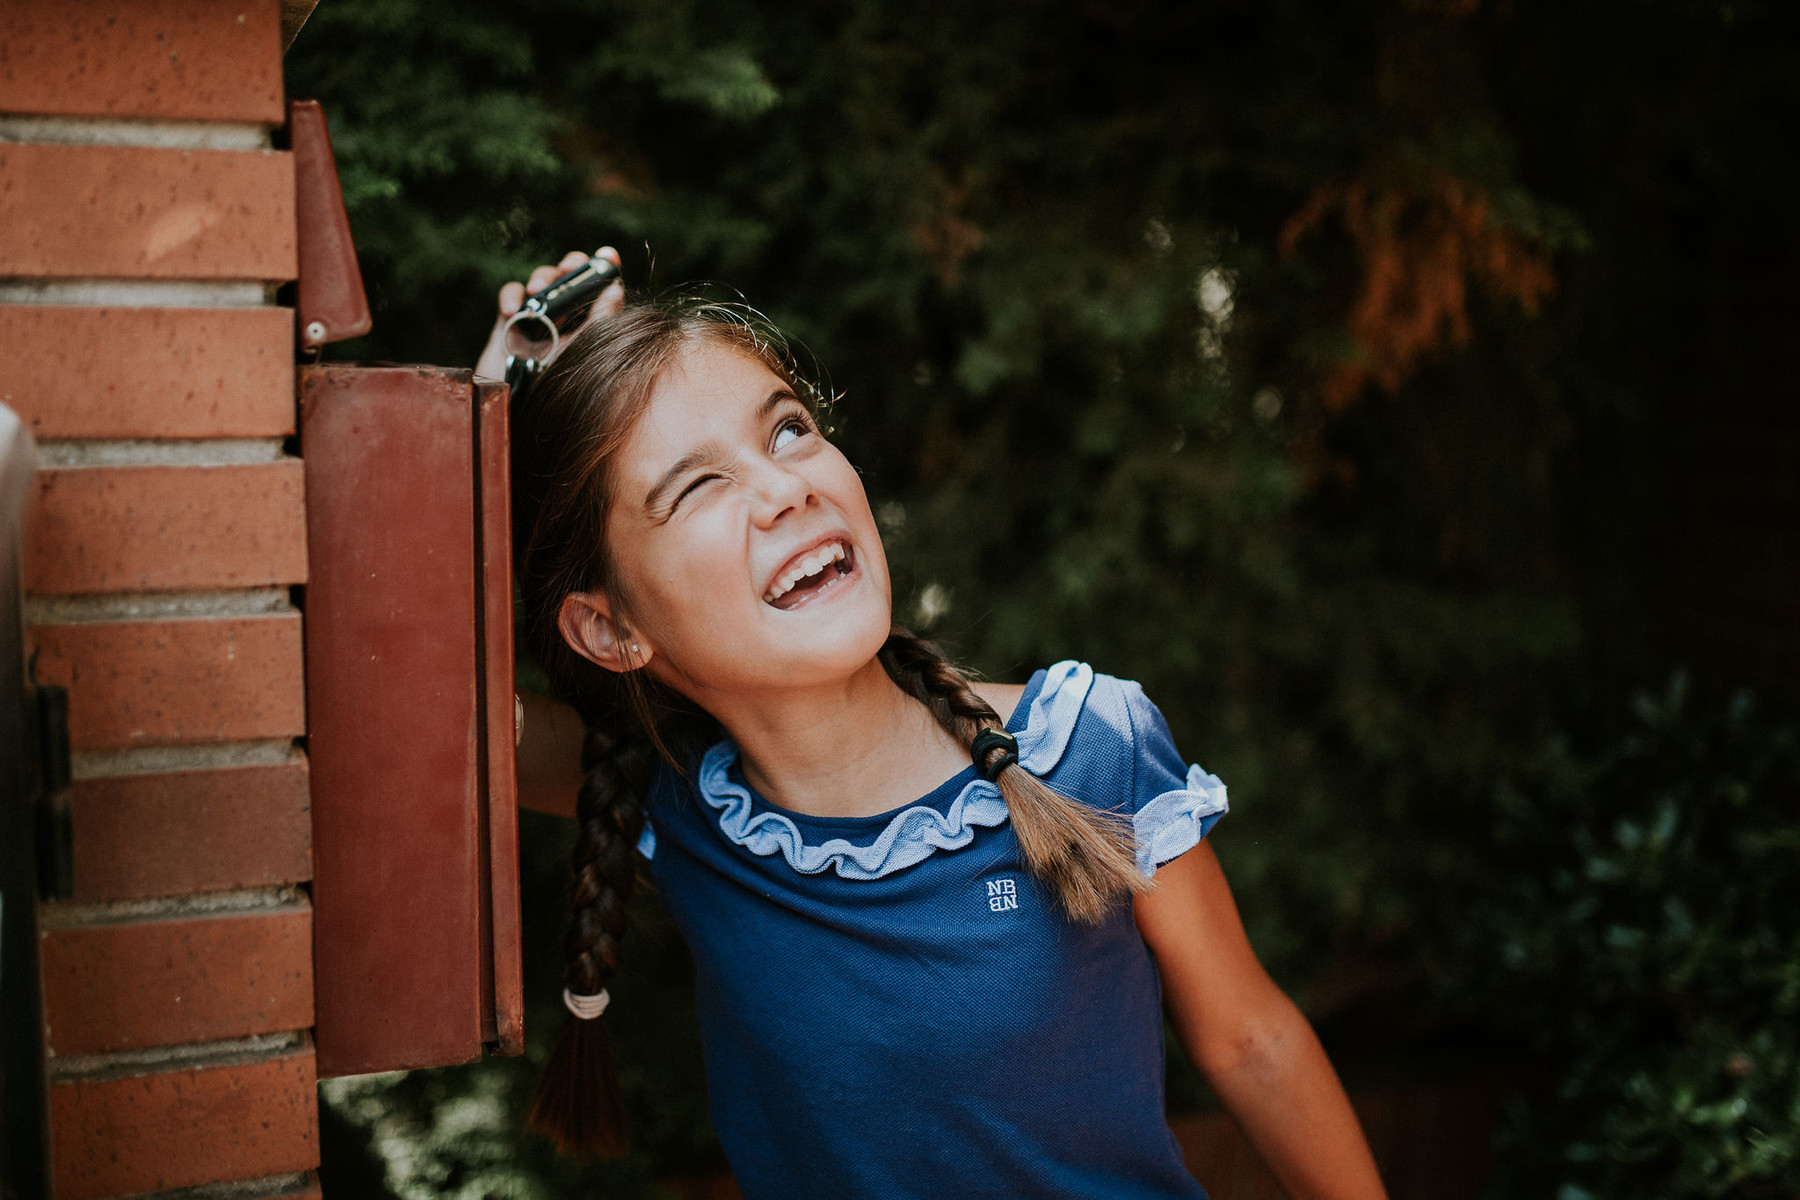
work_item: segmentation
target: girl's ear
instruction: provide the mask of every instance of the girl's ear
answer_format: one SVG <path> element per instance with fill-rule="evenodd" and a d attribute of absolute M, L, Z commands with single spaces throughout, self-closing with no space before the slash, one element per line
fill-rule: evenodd
<path fill-rule="evenodd" d="M 576 592 L 565 596 L 558 613 L 558 628 L 566 643 L 577 653 L 605 669 L 616 672 L 624 672 L 642 668 L 650 661 L 654 650 L 641 638 L 625 631 L 615 619 L 608 597 L 603 592 Z"/>

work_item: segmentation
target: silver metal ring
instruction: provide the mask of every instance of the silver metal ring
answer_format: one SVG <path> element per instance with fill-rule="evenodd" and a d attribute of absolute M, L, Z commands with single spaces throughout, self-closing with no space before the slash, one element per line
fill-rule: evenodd
<path fill-rule="evenodd" d="M 560 333 L 555 323 L 541 311 L 521 309 L 507 320 L 503 328 L 503 338 L 508 357 L 535 361 L 542 365 L 555 355 L 560 342 Z M 527 321 L 534 322 L 548 332 L 548 336 L 524 343 L 518 340 L 527 337 L 524 333 L 514 334 L 515 327 Z M 549 348 L 543 348 L 546 341 Z"/>

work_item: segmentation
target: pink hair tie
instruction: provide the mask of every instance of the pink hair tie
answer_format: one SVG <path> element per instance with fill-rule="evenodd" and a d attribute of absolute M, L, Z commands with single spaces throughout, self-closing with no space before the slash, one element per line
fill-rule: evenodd
<path fill-rule="evenodd" d="M 566 987 L 563 991 L 563 999 L 566 1007 L 577 1019 L 590 1020 L 600 1017 L 606 1009 L 610 1001 L 609 992 L 604 988 L 596 995 L 577 995 Z"/>

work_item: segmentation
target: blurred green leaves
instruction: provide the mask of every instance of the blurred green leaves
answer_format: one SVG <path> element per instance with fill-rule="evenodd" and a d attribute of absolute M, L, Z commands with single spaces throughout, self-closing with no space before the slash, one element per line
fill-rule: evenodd
<path fill-rule="evenodd" d="M 1669 574 L 1668 521 L 1682 438 L 1766 385 L 1792 277 L 1774 246 L 1800 198 L 1791 152 L 1793 28 L 1770 6 L 1673 3 L 1150 3 L 606 0 L 325 0 L 288 56 L 289 92 L 325 102 L 376 319 L 376 333 L 333 354 L 468 364 L 487 330 L 495 288 L 572 247 L 619 246 L 629 283 L 649 291 L 703 279 L 737 288 L 816 352 L 843 398 L 831 417 L 881 516 L 898 611 L 1002 679 L 1069 656 L 1144 683 L 1189 755 L 1229 782 L 1234 812 L 1214 835 L 1260 955 L 1322 1017 L 1358 1004 L 1314 983 L 1348 963 L 1402 1029 L 1438 1018 L 1419 996 L 1440 995 L 1483 1030 L 1540 1028 L 1572 1091 L 1519 1117 L 1514 1195 L 1711 1195 L 1792 1169 L 1780 1120 L 1793 1077 L 1791 944 L 1773 900 L 1792 884 L 1793 812 L 1766 810 L 1774 742 L 1725 733 L 1710 709 L 1658 701 L 1629 749 L 1544 751 L 1604 722 L 1669 660 L 1653 636 Z M 581 1177 L 532 1157 L 564 1193 L 623 1195 L 710 1159 L 678 944 L 650 912 L 629 945 L 617 1008 L 642 1153 L 619 1170 Z M 1427 278 L 1470 336 L 1409 342 L 1403 380 L 1325 397 L 1320 380 L 1372 360 L 1349 315 L 1373 285 Z M 489 1065 L 387 1088 L 407 1135 L 476 1161 L 515 1134 L 476 1123 L 450 1138 L 436 1107 L 467 1094 L 516 1118 L 524 1074 L 496 1093 Z M 561 836 L 554 822 L 532 823 L 537 879 L 527 905 L 536 1039 L 556 1021 Z M 1558 287 L 1535 316 L 1476 276 L 1514 250 L 1549 264 Z M 1767 293 L 1730 291 L 1750 260 L 1771 263 Z M 1461 237 L 1445 271 L 1415 226 Z M 1337 197 L 1296 240 L 1282 232 L 1319 198 Z M 1637 1158 L 1681 1172 L 1654 1188 Z M 1665 996 L 1700 996 L 1679 1023 Z M 1734 808 L 1707 787 L 1764 797 Z M 632 1027 L 633 994 L 660 1019 Z"/>
<path fill-rule="evenodd" d="M 1517 1105 L 1506 1128 L 1503 1175 L 1508 1195 L 1613 1196 L 1788 1196 L 1800 1185 L 1800 894 L 1800 727 L 1767 718 L 1742 694 L 1716 710 L 1697 707 L 1678 675 L 1661 695 L 1640 696 L 1631 725 L 1584 754 L 1557 740 L 1502 781 L 1493 855 L 1465 910 L 1454 1001 L 1489 1020 L 1504 1019 L 1549 1067 L 1541 1093 Z"/>

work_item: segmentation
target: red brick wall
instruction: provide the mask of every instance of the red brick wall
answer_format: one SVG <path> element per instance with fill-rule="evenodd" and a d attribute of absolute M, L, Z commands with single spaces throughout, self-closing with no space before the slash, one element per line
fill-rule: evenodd
<path fill-rule="evenodd" d="M 270 139 L 283 117 L 278 0 L 8 0 L 0 11 L 0 395 L 39 440 L 40 466 L 24 562 L 28 631 L 40 681 L 69 687 L 76 784 L 71 795 L 76 897 L 44 907 L 42 942 L 55 1180 L 60 1200 L 136 1195 L 224 1182 L 247 1197 L 316 1194 L 317 1115 L 312 1044 L 311 862 L 300 621 L 289 590 L 307 579 L 302 469 L 283 442 L 294 432 L 293 320 L 273 291 L 296 274 L 293 163 Z"/>

